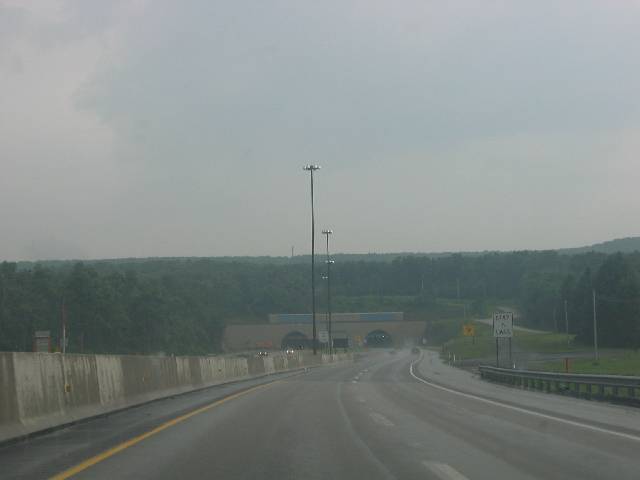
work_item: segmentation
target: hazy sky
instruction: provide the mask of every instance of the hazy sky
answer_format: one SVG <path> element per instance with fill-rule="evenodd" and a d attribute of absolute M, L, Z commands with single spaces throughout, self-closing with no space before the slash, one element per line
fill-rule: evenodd
<path fill-rule="evenodd" d="M 316 177 L 317 227 L 333 227 L 335 249 L 344 252 L 422 251 L 545 248 L 581 245 L 640 233 L 640 1 L 520 1 L 336 0 L 242 1 L 0 1 L 0 259 L 87 258 L 135 256 L 282 255 L 309 252 L 309 178 L 301 167 L 308 162 L 322 165 Z"/>

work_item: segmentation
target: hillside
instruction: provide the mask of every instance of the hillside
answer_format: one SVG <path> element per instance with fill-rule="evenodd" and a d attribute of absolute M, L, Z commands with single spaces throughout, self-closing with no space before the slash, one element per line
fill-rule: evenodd
<path fill-rule="evenodd" d="M 585 253 L 592 251 L 608 254 L 620 252 L 623 253 L 632 253 L 640 250 L 640 237 L 628 237 L 626 238 L 616 239 L 595 244 L 588 246 L 572 248 L 558 249 L 558 253 L 571 255 Z"/>
<path fill-rule="evenodd" d="M 205 260 L 227 264 L 232 263 L 244 263 L 268 265 L 279 265 L 306 264 L 310 262 L 310 255 L 302 254 L 294 257 L 284 256 L 232 256 L 210 257 L 164 257 L 69 260 L 17 261 L 18 270 L 31 269 L 36 263 L 43 267 L 56 268 L 70 268 L 79 261 L 91 265 L 113 266 L 166 263 L 190 263 Z M 335 253 L 331 256 L 338 262 L 377 262 L 388 263 L 398 258 L 411 257 L 424 257 L 435 259 L 456 255 L 477 257 L 493 253 L 512 253 L 517 251 L 486 251 L 440 252 L 399 252 L 377 253 Z M 612 240 L 581 247 L 563 248 L 554 250 L 559 254 L 572 255 L 594 252 L 608 254 L 620 252 L 625 253 L 632 253 L 640 250 L 640 236 Z M 324 253 L 320 247 L 316 254 L 321 258 Z M 543 250 L 527 250 L 532 252 Z"/>

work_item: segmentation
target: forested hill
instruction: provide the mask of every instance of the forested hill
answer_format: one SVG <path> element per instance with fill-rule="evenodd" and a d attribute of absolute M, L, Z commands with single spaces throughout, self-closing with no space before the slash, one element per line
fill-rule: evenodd
<path fill-rule="evenodd" d="M 284 265 L 299 264 L 309 264 L 311 256 L 307 254 L 292 256 L 229 256 L 207 257 L 158 257 L 72 260 L 18 261 L 17 266 L 18 270 L 30 269 L 36 266 L 58 268 L 70 268 L 76 263 L 81 262 L 88 265 L 114 265 L 118 266 L 136 264 L 143 268 L 143 264 L 155 264 L 169 261 L 178 263 L 199 261 L 204 260 L 219 263 L 228 263 L 232 262 L 254 264 Z M 406 257 L 416 257 L 439 258 L 456 254 L 452 252 L 429 253 L 411 252 L 401 252 L 397 253 L 333 253 L 332 258 L 342 263 L 347 262 L 391 262 L 396 259 Z M 490 252 L 465 252 L 457 254 L 474 256 L 485 254 Z M 322 258 L 323 252 L 317 251 L 316 255 Z"/>
<path fill-rule="evenodd" d="M 561 249 L 557 251 L 564 254 L 578 254 L 592 251 L 609 254 L 618 253 L 631 253 L 640 251 L 640 237 L 626 237 L 628 238 L 616 239 L 582 247 Z"/>
<path fill-rule="evenodd" d="M 112 265 L 117 266 L 137 264 L 139 268 L 144 269 L 147 264 L 153 269 L 158 263 L 173 262 L 179 263 L 206 260 L 212 262 L 226 263 L 233 262 L 256 264 L 281 265 L 304 264 L 310 263 L 310 255 L 302 254 L 293 256 L 231 256 L 209 257 L 159 257 L 103 259 L 82 260 L 83 263 L 90 265 Z M 435 259 L 457 255 L 476 257 L 499 253 L 504 254 L 519 253 L 515 251 L 511 252 L 503 251 L 488 251 L 447 252 L 407 252 L 385 253 L 332 253 L 332 258 L 341 263 L 350 262 L 384 262 L 389 263 L 401 258 L 412 257 L 423 257 L 431 259 Z M 640 237 L 627 237 L 629 238 L 616 239 L 586 246 L 552 250 L 562 254 L 573 255 L 592 252 L 609 254 L 616 253 L 632 253 L 640 250 Z M 17 261 L 17 270 L 30 269 L 36 266 L 56 268 L 70 268 L 80 260 L 46 260 L 42 261 Z M 322 256 L 323 252 L 319 251 L 317 255 Z"/>
<path fill-rule="evenodd" d="M 308 262 L 271 263 L 231 259 L 179 259 L 114 260 L 85 263 L 66 262 L 28 265 L 0 264 L 0 350 L 29 350 L 34 330 L 50 330 L 55 337 L 59 336 L 63 300 L 67 314 L 71 351 L 127 353 L 205 353 L 215 351 L 219 344 L 225 324 L 239 322 L 263 322 L 271 312 L 301 313 L 310 311 L 310 267 Z M 466 302 L 477 315 L 489 314 L 482 306 L 491 301 L 506 301 L 518 306 L 529 325 L 553 330 L 567 299 L 572 328 L 584 342 L 592 336 L 591 307 L 592 289 L 598 292 L 602 345 L 640 346 L 640 254 L 614 255 L 592 252 L 576 255 L 547 252 L 490 253 L 467 256 L 457 254 L 434 258 L 423 256 L 402 256 L 389 261 L 337 261 L 332 271 L 332 289 L 337 308 L 363 311 L 379 309 L 413 311 L 416 318 L 432 319 L 428 310 L 441 301 Z M 321 264 L 318 273 L 318 305 L 322 310 L 325 292 Z"/>

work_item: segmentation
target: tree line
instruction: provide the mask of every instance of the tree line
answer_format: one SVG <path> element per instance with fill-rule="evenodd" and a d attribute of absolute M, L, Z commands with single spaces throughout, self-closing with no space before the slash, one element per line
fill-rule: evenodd
<path fill-rule="evenodd" d="M 568 326 L 569 333 L 574 334 L 580 343 L 591 344 L 594 339 L 594 315 L 597 321 L 598 344 L 605 347 L 623 347 L 636 349 L 640 347 L 640 253 L 624 254 L 617 253 L 605 257 L 597 265 L 587 265 L 580 271 L 574 271 L 561 275 L 553 275 L 542 273 L 529 273 L 523 278 L 520 302 L 526 318 L 531 326 L 565 332 Z"/>
<path fill-rule="evenodd" d="M 300 313 L 310 311 L 310 266 L 301 262 L 226 260 L 211 258 L 164 259 L 101 261 L 80 263 L 66 262 L 21 265 L 7 262 L 0 264 L 0 350 L 31 350 L 35 330 L 50 330 L 55 342 L 59 339 L 63 310 L 66 314 L 69 335 L 69 351 L 101 353 L 149 353 L 198 354 L 218 351 L 226 323 L 265 322 L 269 313 Z M 332 291 L 337 303 L 365 311 L 370 304 L 361 299 L 379 297 L 392 309 L 396 298 L 399 306 L 406 307 L 408 298 L 424 310 L 436 299 L 458 299 L 476 307 L 489 299 L 508 302 L 518 306 L 528 326 L 564 331 L 564 307 L 566 302 L 571 331 L 581 342 L 592 340 L 592 293 L 596 291 L 599 337 L 603 346 L 637 347 L 640 340 L 639 282 L 640 254 L 608 255 L 593 252 L 576 255 L 563 255 L 550 251 L 475 254 L 432 257 L 415 255 L 395 258 L 391 261 L 338 261 L 332 269 Z M 318 270 L 318 295 L 321 305 L 324 286 Z"/>

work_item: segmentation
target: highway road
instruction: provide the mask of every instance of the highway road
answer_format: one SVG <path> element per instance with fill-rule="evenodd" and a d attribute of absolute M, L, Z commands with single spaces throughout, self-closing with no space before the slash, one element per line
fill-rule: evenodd
<path fill-rule="evenodd" d="M 317 368 L 301 374 L 280 376 L 217 387 L 153 403 L 77 425 L 0 449 L 0 478 L 44 478 L 105 479 L 359 479 L 568 479 L 639 478 L 640 470 L 640 410 L 625 407 L 512 389 L 484 382 L 467 372 L 442 365 L 436 353 L 427 351 L 419 358 L 409 352 L 378 351 L 352 363 Z"/>

